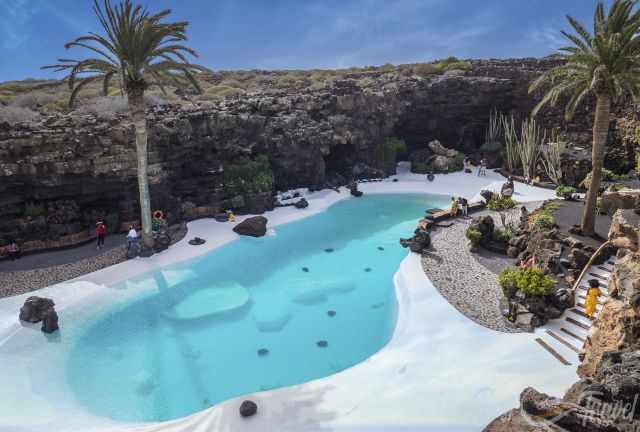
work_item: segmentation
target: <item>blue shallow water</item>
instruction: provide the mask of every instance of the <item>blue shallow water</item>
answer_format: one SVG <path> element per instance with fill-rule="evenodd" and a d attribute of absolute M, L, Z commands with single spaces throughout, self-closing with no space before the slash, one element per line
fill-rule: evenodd
<path fill-rule="evenodd" d="M 398 238 L 409 236 L 426 208 L 447 206 L 448 197 L 404 195 L 371 195 L 338 203 L 323 213 L 277 228 L 276 235 L 258 239 L 242 238 L 197 259 L 140 277 L 129 282 L 156 287 L 142 297 L 123 305 L 118 305 L 91 324 L 74 346 L 68 364 L 68 380 L 78 400 L 95 414 L 125 421 L 161 421 L 182 417 L 243 394 L 301 383 L 330 375 L 361 362 L 382 348 L 392 336 L 398 314 L 392 277 L 407 252 L 399 246 Z"/>

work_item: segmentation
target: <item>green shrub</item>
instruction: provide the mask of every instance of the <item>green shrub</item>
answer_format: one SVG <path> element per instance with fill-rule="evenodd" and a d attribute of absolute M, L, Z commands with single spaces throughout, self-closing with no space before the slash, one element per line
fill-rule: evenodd
<path fill-rule="evenodd" d="M 545 230 L 549 230 L 554 228 L 557 224 L 555 219 L 551 213 L 547 211 L 542 211 L 535 215 L 531 223 L 531 226 L 534 231 Z"/>
<path fill-rule="evenodd" d="M 510 241 L 514 236 L 515 234 L 513 228 L 509 226 L 508 226 L 504 228 L 495 228 L 493 232 L 493 240 L 497 241 L 498 242 L 506 243 Z"/>
<path fill-rule="evenodd" d="M 528 295 L 535 296 L 547 296 L 552 293 L 555 282 L 552 278 L 546 275 L 542 269 L 531 269 L 523 270 L 513 267 L 509 267 L 502 270 L 498 277 L 498 281 L 506 298 L 513 298 L 518 290 Z"/>
<path fill-rule="evenodd" d="M 228 96 L 232 96 L 239 95 L 244 93 L 243 89 L 233 87 L 226 85 L 216 85 L 206 88 L 203 95 L 205 99 L 220 99 Z"/>
<path fill-rule="evenodd" d="M 414 74 L 423 77 L 439 74 L 441 73 L 441 70 L 433 64 L 427 63 L 417 64 L 413 66 L 412 70 Z"/>
<path fill-rule="evenodd" d="M 272 191 L 274 186 L 274 177 L 269 160 L 266 156 L 262 155 L 253 160 L 244 159 L 224 168 L 223 182 L 228 192 L 235 195 L 251 194 Z"/>
<path fill-rule="evenodd" d="M 639 176 L 640 178 L 640 153 L 637 153 L 635 157 L 635 169 L 637 176 Z"/>
<path fill-rule="evenodd" d="M 39 217 L 44 215 L 46 211 L 43 205 L 37 204 L 30 202 L 25 204 L 24 215 L 26 217 L 34 218 Z"/>
<path fill-rule="evenodd" d="M 498 277 L 498 282 L 506 298 L 513 298 L 518 290 L 518 277 L 520 270 L 514 267 L 505 267 L 500 273 Z"/>
<path fill-rule="evenodd" d="M 455 57 L 449 57 L 445 59 L 434 63 L 434 67 L 438 70 L 443 72 L 457 70 L 466 71 L 471 69 L 472 65 L 468 62 L 459 60 Z"/>
<path fill-rule="evenodd" d="M 528 269 L 526 270 L 520 270 L 517 279 L 517 288 L 525 294 L 535 296 L 547 296 L 551 294 L 555 283 L 553 279 L 545 274 L 543 270 L 539 269 Z"/>
<path fill-rule="evenodd" d="M 387 137 L 385 140 L 377 145 L 374 150 L 374 157 L 383 167 L 395 163 L 398 155 L 406 152 L 407 147 L 405 141 L 394 137 Z"/>
<path fill-rule="evenodd" d="M 472 246 L 477 246 L 479 243 L 482 237 L 482 233 L 476 229 L 472 228 L 467 228 L 465 235 L 467 239 L 471 242 Z"/>
<path fill-rule="evenodd" d="M 516 202 L 512 198 L 494 194 L 487 204 L 487 208 L 494 211 L 499 211 L 497 212 L 503 211 L 514 208 L 516 206 Z"/>
<path fill-rule="evenodd" d="M 607 169 L 603 168 L 602 171 L 602 176 L 601 181 L 620 181 L 629 179 L 629 175 L 618 175 Z M 592 175 L 591 171 L 580 184 L 580 186 L 588 190 L 591 184 Z"/>
<path fill-rule="evenodd" d="M 561 185 L 561 186 L 556 187 L 555 192 L 558 197 L 566 199 L 570 199 L 577 191 L 578 190 L 574 187 Z"/>

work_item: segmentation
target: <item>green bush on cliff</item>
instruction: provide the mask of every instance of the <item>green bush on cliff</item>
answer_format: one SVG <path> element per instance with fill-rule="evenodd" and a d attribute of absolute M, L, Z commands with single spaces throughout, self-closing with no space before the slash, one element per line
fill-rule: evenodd
<path fill-rule="evenodd" d="M 556 187 L 555 192 L 557 196 L 566 200 L 570 199 L 573 195 L 573 194 L 577 193 L 577 189 L 575 187 L 562 185 L 561 186 Z"/>
<path fill-rule="evenodd" d="M 459 60 L 458 58 L 452 56 L 440 61 L 434 63 L 435 68 L 443 72 L 455 70 L 459 70 L 466 71 L 471 69 L 472 65 L 468 62 Z"/>
<path fill-rule="evenodd" d="M 626 175 L 620 175 L 613 172 L 607 169 L 603 168 L 602 171 L 602 176 L 601 180 L 604 181 L 610 181 L 608 182 L 615 181 L 628 180 L 630 176 Z M 590 172 L 581 183 L 580 186 L 586 189 L 590 188 L 592 177 L 592 172 Z"/>
<path fill-rule="evenodd" d="M 273 191 L 274 183 L 274 178 L 270 163 L 266 156 L 262 155 L 253 160 L 245 159 L 239 160 L 235 163 L 224 167 L 223 183 L 227 192 L 234 195 L 240 195 L 267 192 Z"/>
<path fill-rule="evenodd" d="M 374 159 L 383 167 L 395 164 L 398 154 L 405 153 L 407 148 L 405 141 L 395 137 L 387 137 L 385 140 L 377 145 L 374 150 Z"/>
<path fill-rule="evenodd" d="M 640 177 L 640 153 L 637 153 L 635 159 L 635 170 L 638 177 Z"/>
<path fill-rule="evenodd" d="M 516 202 L 510 197 L 499 195 L 494 194 L 492 198 L 487 202 L 487 208 L 491 210 L 500 212 L 508 210 L 513 208 L 516 206 Z"/>

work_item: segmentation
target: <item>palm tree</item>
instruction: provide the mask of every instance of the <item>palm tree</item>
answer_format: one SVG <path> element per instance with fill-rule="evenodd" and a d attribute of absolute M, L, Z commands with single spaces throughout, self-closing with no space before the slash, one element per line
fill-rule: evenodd
<path fill-rule="evenodd" d="M 169 83 L 177 85 L 190 84 L 200 92 L 200 87 L 194 75 L 207 69 L 189 62 L 187 56 L 198 57 L 195 51 L 180 43 L 187 40 L 186 31 L 189 22 L 166 23 L 162 21 L 172 12 L 168 9 L 152 15 L 142 6 L 133 4 L 131 0 L 125 0 L 114 7 L 106 0 L 101 8 L 98 0 L 94 0 L 93 8 L 103 30 L 103 35 L 92 32 L 65 45 L 66 49 L 77 47 L 91 51 L 96 56 L 82 60 L 59 59 L 57 64 L 42 68 L 68 72 L 67 80 L 71 93 L 68 105 L 72 106 L 81 89 L 93 82 L 102 82 L 104 94 L 108 94 L 110 84 L 114 79 L 128 99 L 129 114 L 135 130 L 137 157 L 137 171 L 141 212 L 143 242 L 148 248 L 153 245 L 148 172 L 147 131 L 144 94 L 148 86 L 157 85 L 165 92 L 165 85 Z"/>
<path fill-rule="evenodd" d="M 640 40 L 638 33 L 640 26 L 640 12 L 634 10 L 637 0 L 615 0 L 606 15 L 602 1 L 597 4 L 594 16 L 593 36 L 572 17 L 567 15 L 567 19 L 576 34 L 561 32 L 571 42 L 570 46 L 560 49 L 564 63 L 549 70 L 532 83 L 529 90 L 530 93 L 550 82 L 550 87 L 533 111 L 534 116 L 545 104 L 555 105 L 561 97 L 566 97 L 565 114 L 566 119 L 570 119 L 578 107 L 589 94 L 595 96 L 595 116 L 593 128 L 592 161 L 592 181 L 587 196 L 582 222 L 583 235 L 594 235 L 595 214 L 598 192 L 600 187 L 604 153 L 608 135 L 611 106 L 613 100 L 628 93 L 635 98 L 640 94 Z"/>

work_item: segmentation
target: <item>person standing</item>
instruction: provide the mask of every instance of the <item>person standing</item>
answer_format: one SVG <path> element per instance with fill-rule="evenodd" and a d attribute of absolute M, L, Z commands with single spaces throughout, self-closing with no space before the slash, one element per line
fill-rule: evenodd
<path fill-rule="evenodd" d="M 601 292 L 599 288 L 599 281 L 596 279 L 591 279 L 588 281 L 589 287 L 585 303 L 585 313 L 591 320 L 595 314 L 598 301 Z"/>
<path fill-rule="evenodd" d="M 129 251 L 134 243 L 137 241 L 138 237 L 137 231 L 135 229 L 133 225 L 131 225 L 129 231 L 127 235 L 127 251 Z"/>
<path fill-rule="evenodd" d="M 106 228 L 105 224 L 101 221 L 100 221 L 96 223 L 97 245 L 97 249 L 102 249 L 100 248 L 104 247 L 104 243 L 106 232 Z"/>
<path fill-rule="evenodd" d="M 457 217 L 458 209 L 458 203 L 455 197 L 452 197 L 451 199 L 450 212 L 450 216 L 453 218 Z"/>
<path fill-rule="evenodd" d="M 460 197 L 460 204 L 461 212 L 462 216 L 466 218 L 468 215 L 468 202 L 466 198 L 462 197 Z"/>
<path fill-rule="evenodd" d="M 12 241 L 9 245 L 7 249 L 8 256 L 12 262 L 13 261 L 17 259 L 20 258 L 20 250 L 16 242 Z"/>

